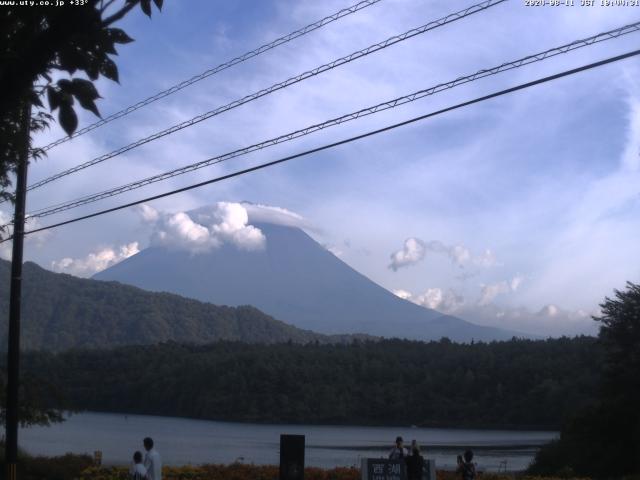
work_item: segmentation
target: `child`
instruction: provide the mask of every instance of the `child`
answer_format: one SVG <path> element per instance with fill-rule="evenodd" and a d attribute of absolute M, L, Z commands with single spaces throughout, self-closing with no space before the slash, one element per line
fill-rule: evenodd
<path fill-rule="evenodd" d="M 475 480 L 476 474 L 475 466 L 472 462 L 473 458 L 473 453 L 470 449 L 464 452 L 464 458 L 458 456 L 457 460 L 458 466 L 457 473 L 461 474 L 463 480 Z"/>
<path fill-rule="evenodd" d="M 147 471 L 142 461 L 143 459 L 141 451 L 136 451 L 133 456 L 133 463 L 130 470 L 130 477 L 134 480 L 147 480 Z"/>

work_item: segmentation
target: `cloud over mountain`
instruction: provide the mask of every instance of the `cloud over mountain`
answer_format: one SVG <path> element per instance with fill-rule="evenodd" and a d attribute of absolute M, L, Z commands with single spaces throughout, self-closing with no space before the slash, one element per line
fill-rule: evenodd
<path fill-rule="evenodd" d="M 194 254 L 207 252 L 224 244 L 231 244 L 242 250 L 255 250 L 264 248 L 266 240 L 260 229 L 249 224 L 249 215 L 246 206 L 240 203 L 224 202 L 218 202 L 211 206 L 200 208 L 191 212 L 184 212 L 170 213 L 160 212 L 147 205 L 143 205 L 138 210 L 143 220 L 153 227 L 150 242 L 150 246 L 162 246 L 179 250 L 186 250 Z"/>
<path fill-rule="evenodd" d="M 485 268 L 490 267 L 496 264 L 496 258 L 494 254 L 490 249 L 485 249 L 480 255 L 473 255 L 469 248 L 462 245 L 447 245 L 438 240 L 424 241 L 416 237 L 412 237 L 405 240 L 403 248 L 391 254 L 391 261 L 389 268 L 394 271 L 404 267 L 417 264 L 424 259 L 427 253 L 439 254 L 448 257 L 454 266 L 462 268 L 468 265 L 472 265 Z"/>
<path fill-rule="evenodd" d="M 132 242 L 117 248 L 107 247 L 91 253 L 84 257 L 75 259 L 67 257 L 51 262 L 51 267 L 54 272 L 65 273 L 80 277 L 89 277 L 139 252 L 139 242 Z"/>
<path fill-rule="evenodd" d="M 426 250 L 424 242 L 422 240 L 415 238 L 407 238 L 405 241 L 402 249 L 395 252 L 391 255 L 391 262 L 388 267 L 394 271 L 396 271 L 401 268 L 416 264 L 424 258 Z"/>
<path fill-rule="evenodd" d="M 585 334 L 583 333 L 595 334 L 597 330 L 596 324 L 591 319 L 591 315 L 598 315 L 598 312 L 588 312 L 584 310 L 568 310 L 554 304 L 548 304 L 536 311 L 522 306 L 514 307 L 497 304 L 491 301 L 472 303 L 467 303 L 462 295 L 454 290 L 433 287 L 420 294 L 415 294 L 403 289 L 393 290 L 394 295 L 426 308 L 432 308 L 445 313 L 454 314 L 458 317 L 481 325 L 494 326 L 513 329 L 533 335 L 544 336 L 555 336 Z M 499 282 L 488 287 L 493 287 L 493 291 L 512 291 L 512 286 L 518 288 L 520 279 L 516 277 L 509 282 Z"/>
<path fill-rule="evenodd" d="M 426 308 L 433 309 L 449 314 L 458 311 L 464 305 L 465 301 L 464 297 L 452 289 L 445 289 L 434 287 L 427 290 L 420 294 L 415 295 L 408 291 L 403 289 L 393 290 L 394 295 Z"/>
<path fill-rule="evenodd" d="M 229 202 L 218 202 L 215 204 L 187 212 L 162 212 L 144 203 L 135 209 L 143 223 L 151 227 L 149 246 L 161 246 L 194 254 L 202 254 L 227 244 L 232 245 L 241 250 L 250 251 L 265 249 L 266 238 L 259 228 L 250 224 L 251 221 L 288 226 L 304 226 L 309 225 L 302 216 L 283 208 L 257 204 Z M 81 277 L 89 277 L 114 265 L 140 252 L 140 242 L 134 241 L 119 247 L 101 247 L 81 258 L 66 257 L 50 262 L 51 269 L 56 272 L 66 273 Z M 0 257 L 7 259 L 10 255 L 10 243 L 6 242 L 0 250 Z M 6 216 L 0 212 L 0 222 Z M 37 240 L 43 236 L 33 238 Z"/>
<path fill-rule="evenodd" d="M 481 285 L 481 290 L 480 297 L 478 304 L 482 306 L 491 303 L 497 295 L 514 292 L 519 288 L 525 278 L 520 275 L 516 275 L 509 281 L 502 281 L 495 283 Z"/>

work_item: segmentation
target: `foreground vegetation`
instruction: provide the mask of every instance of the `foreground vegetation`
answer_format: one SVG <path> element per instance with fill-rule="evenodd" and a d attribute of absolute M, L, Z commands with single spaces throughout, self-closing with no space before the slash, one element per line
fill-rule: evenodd
<path fill-rule="evenodd" d="M 51 458 L 39 457 L 23 457 L 21 464 L 21 479 L 30 480 L 130 480 L 128 467 L 124 466 L 99 467 L 93 466 L 89 456 L 68 454 L 64 456 Z M 163 480 L 276 480 L 280 477 L 278 467 L 269 465 L 264 466 L 240 464 L 236 463 L 228 465 L 209 465 L 174 467 L 163 467 Z M 360 470 L 356 468 L 339 467 L 330 469 L 307 467 L 305 471 L 305 480 L 360 480 Z M 479 480 L 514 480 L 514 475 L 485 473 L 479 475 Z M 569 477 L 556 478 L 550 477 L 539 477 L 518 475 L 518 480 L 577 480 L 587 480 Z M 443 471 L 437 471 L 436 480 L 459 480 L 459 476 L 453 472 Z"/>
<path fill-rule="evenodd" d="M 27 454 L 19 450 L 18 457 L 18 470 L 19 478 L 23 480 L 73 480 L 81 477 L 93 464 L 93 459 L 87 455 L 68 454 L 56 457 L 32 456 Z M 0 440 L 0 465 L 3 467 L 0 472 L 0 479 L 4 479 L 5 453 L 4 446 L 4 442 Z"/>
<path fill-rule="evenodd" d="M 238 464 L 230 465 L 209 465 L 163 468 L 163 479 L 169 480 L 277 480 L 279 471 L 277 466 L 261 466 Z M 360 469 L 340 467 L 329 469 L 306 467 L 304 476 L 305 480 L 361 480 Z M 127 468 L 122 467 L 108 467 L 106 468 L 91 468 L 84 471 L 78 480 L 129 480 Z M 484 473 L 478 477 L 483 480 L 514 480 L 514 475 Z M 437 471 L 436 480 L 459 480 L 460 476 L 453 472 Z M 518 480 L 542 480 L 542 477 L 526 476 L 519 475 Z M 564 476 L 561 480 L 587 480 Z M 559 478 L 545 477 L 545 480 L 560 480 Z"/>
<path fill-rule="evenodd" d="M 560 471 L 603 478 L 618 478 L 628 475 L 640 475 L 640 285 L 629 283 L 625 291 L 616 291 L 613 299 L 607 298 L 601 306 L 602 316 L 596 319 L 601 323 L 599 341 L 604 355 L 600 367 L 601 375 L 593 404 L 581 409 L 576 408 L 563 427 L 559 440 L 553 442 L 539 451 L 529 472 L 545 475 Z"/>
<path fill-rule="evenodd" d="M 24 370 L 57 386 L 68 402 L 63 406 L 75 409 L 254 422 L 284 422 L 338 424 L 383 424 L 400 425 L 528 428 L 532 426 L 555 428 L 576 408 L 589 405 L 596 383 L 601 351 L 593 337 L 539 341 L 519 340 L 491 343 L 455 344 L 446 340 L 428 343 L 393 340 L 377 342 L 358 342 L 347 345 L 296 344 L 252 345 L 237 343 L 219 343 L 203 346 L 168 344 L 97 351 L 77 351 L 58 354 L 32 353 L 24 356 Z"/>

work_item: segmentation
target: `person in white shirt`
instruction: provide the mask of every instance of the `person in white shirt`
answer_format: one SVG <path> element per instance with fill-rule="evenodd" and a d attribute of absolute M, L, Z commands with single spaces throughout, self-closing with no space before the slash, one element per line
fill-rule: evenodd
<path fill-rule="evenodd" d="M 154 448 L 154 442 L 150 437 L 146 437 L 143 441 L 144 446 L 146 453 L 144 463 L 145 468 L 146 466 L 148 480 L 162 480 L 162 463 L 160 455 Z"/>
<path fill-rule="evenodd" d="M 389 454 L 389 459 L 394 460 L 398 460 L 403 459 L 407 456 L 403 444 L 403 440 L 401 436 L 396 437 L 396 443 L 394 447 Z"/>
<path fill-rule="evenodd" d="M 143 463 L 143 457 L 141 451 L 136 451 L 133 456 L 133 463 L 130 469 L 130 477 L 134 480 L 147 480 L 147 470 Z"/>

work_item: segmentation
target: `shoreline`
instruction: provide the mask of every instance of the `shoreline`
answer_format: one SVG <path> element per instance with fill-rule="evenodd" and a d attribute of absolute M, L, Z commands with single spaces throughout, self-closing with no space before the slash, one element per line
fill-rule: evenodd
<path fill-rule="evenodd" d="M 285 426 L 337 427 L 380 428 L 417 429 L 446 430 L 524 432 L 556 433 L 560 431 L 560 426 L 544 425 L 524 425 L 502 424 L 497 425 L 485 424 L 451 425 L 444 423 L 400 425 L 392 423 L 329 423 L 297 422 L 251 419 L 226 419 L 203 417 L 195 417 L 176 415 L 167 415 L 155 413 L 150 413 L 115 411 L 103 411 L 83 409 L 66 411 L 64 415 L 85 414 L 100 414 L 125 416 L 137 416 L 167 419 L 175 419 L 244 425 L 278 426 L 287 427 Z"/>

